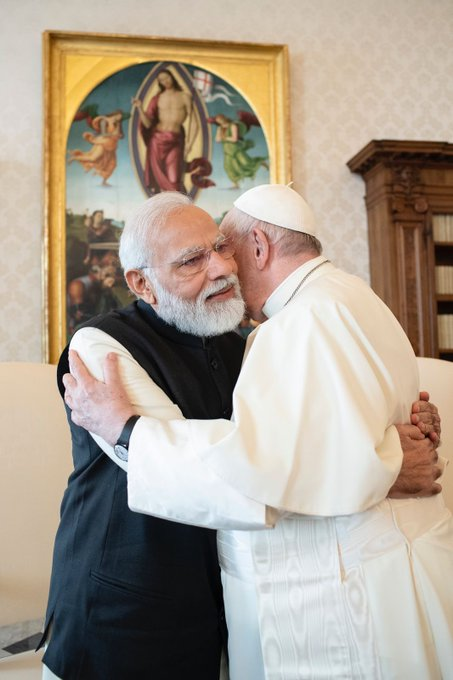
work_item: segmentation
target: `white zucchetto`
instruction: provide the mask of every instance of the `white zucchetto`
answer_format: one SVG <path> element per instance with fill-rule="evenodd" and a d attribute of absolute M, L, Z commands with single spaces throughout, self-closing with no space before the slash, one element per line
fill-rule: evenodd
<path fill-rule="evenodd" d="M 274 225 L 316 236 L 315 218 L 311 209 L 301 195 L 287 185 L 279 184 L 265 184 L 254 187 L 243 194 L 234 202 L 234 206 L 250 216 Z"/>

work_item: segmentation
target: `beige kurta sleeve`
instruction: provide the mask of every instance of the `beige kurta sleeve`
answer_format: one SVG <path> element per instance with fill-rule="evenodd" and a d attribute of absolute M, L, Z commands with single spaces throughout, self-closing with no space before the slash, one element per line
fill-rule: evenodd
<path fill-rule="evenodd" d="M 372 298 L 357 296 L 356 309 L 350 310 L 346 305 L 317 300 L 313 306 L 308 298 L 303 305 L 290 306 L 258 328 L 255 332 L 234 393 L 234 421 L 169 421 L 165 423 L 141 419 L 134 430 L 130 453 L 134 471 L 129 486 L 139 484 L 138 476 L 147 450 L 157 446 L 165 457 L 175 448 L 192 456 L 198 455 L 213 471 L 245 495 L 260 502 L 288 511 L 314 515 L 340 515 L 361 511 L 384 499 L 399 472 L 402 456 L 398 433 L 392 423 L 408 421 L 411 400 L 416 397 L 418 386 L 415 359 L 405 336 L 390 311 L 372 294 Z M 383 329 L 382 335 L 376 332 L 376 327 Z"/>
<path fill-rule="evenodd" d="M 274 514 L 260 503 L 249 499 L 221 479 L 189 449 L 181 451 L 177 448 L 162 455 L 159 447 L 147 448 L 147 454 L 140 459 L 141 470 L 134 469 L 134 483 L 129 498 L 129 505 L 132 510 L 184 523 L 213 528 L 258 529 L 267 527 L 273 520 Z M 146 372 L 123 346 L 109 335 L 96 328 L 88 327 L 77 331 L 71 342 L 71 348 L 77 351 L 92 374 L 99 380 L 103 380 L 103 362 L 107 353 L 114 351 L 119 355 L 121 376 L 130 398 L 138 413 L 145 415 L 153 414 L 158 419 L 185 422 L 180 410 L 151 379 Z M 115 455 L 112 447 L 96 435 L 92 435 L 104 452 L 118 465 L 127 471 L 129 466 Z"/>

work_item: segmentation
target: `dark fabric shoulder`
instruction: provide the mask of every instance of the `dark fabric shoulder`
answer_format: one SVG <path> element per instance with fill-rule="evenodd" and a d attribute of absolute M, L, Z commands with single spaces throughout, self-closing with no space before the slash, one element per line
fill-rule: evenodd
<path fill-rule="evenodd" d="M 67 345 L 63 351 L 60 357 L 57 367 L 57 383 L 59 391 L 62 397 L 64 397 L 65 388 L 62 381 L 63 375 L 69 372 L 69 360 L 68 356 L 69 352 L 69 345 Z"/>
<path fill-rule="evenodd" d="M 122 319 L 121 310 L 113 310 L 105 314 L 97 315 L 79 326 L 77 330 L 87 327 L 96 327 L 102 329 L 106 326 L 105 332 L 108 332 L 108 328 L 111 322 L 115 323 L 115 320 Z M 61 353 L 57 366 L 57 383 L 59 391 L 63 398 L 65 390 L 62 379 L 64 374 L 69 373 L 69 342 L 68 344 Z M 133 303 L 124 309 L 126 310 L 130 308 L 133 309 Z"/>
<path fill-rule="evenodd" d="M 121 343 L 164 391 L 174 400 L 177 394 L 168 393 L 168 382 L 164 375 L 172 366 L 176 368 L 175 359 L 184 357 L 184 368 L 193 363 L 194 356 L 201 352 L 209 358 L 214 350 L 217 356 L 215 360 L 221 359 L 229 376 L 229 390 L 233 390 L 241 365 L 246 342 L 237 332 L 230 332 L 211 338 L 205 339 L 181 332 L 160 319 L 151 307 L 141 301 L 135 301 L 128 306 L 94 317 L 78 328 L 93 327 L 103 331 Z M 69 346 L 67 346 L 60 357 L 57 370 L 58 389 L 63 397 L 65 389 L 62 380 L 63 375 L 70 371 L 68 358 Z"/>

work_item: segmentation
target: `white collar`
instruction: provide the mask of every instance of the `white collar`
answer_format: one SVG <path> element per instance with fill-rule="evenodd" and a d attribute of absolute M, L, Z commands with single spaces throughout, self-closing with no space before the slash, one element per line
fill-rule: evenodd
<path fill-rule="evenodd" d="M 328 261 L 326 257 L 321 255 L 315 258 L 312 258 L 296 269 L 279 284 L 266 301 L 262 309 L 262 311 L 268 319 L 283 309 L 302 280 L 306 276 L 313 270 L 323 263 Z M 310 281 L 317 277 L 318 271 L 310 277 Z M 324 268 L 323 266 L 319 274 L 320 276 Z"/>

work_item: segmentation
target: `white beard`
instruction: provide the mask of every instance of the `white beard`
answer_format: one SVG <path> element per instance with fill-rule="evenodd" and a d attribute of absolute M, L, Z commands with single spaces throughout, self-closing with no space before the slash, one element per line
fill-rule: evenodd
<path fill-rule="evenodd" d="M 179 298 L 162 286 L 154 276 L 150 277 L 158 302 L 155 310 L 159 317 L 179 330 L 196 336 L 205 337 L 217 336 L 237 328 L 245 313 L 245 304 L 242 298 L 238 279 L 236 275 L 232 274 L 210 284 L 199 294 L 195 300 L 187 300 Z M 206 302 L 207 298 L 223 289 L 228 285 L 234 285 L 235 298 L 227 300 Z"/>

